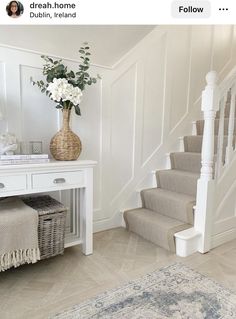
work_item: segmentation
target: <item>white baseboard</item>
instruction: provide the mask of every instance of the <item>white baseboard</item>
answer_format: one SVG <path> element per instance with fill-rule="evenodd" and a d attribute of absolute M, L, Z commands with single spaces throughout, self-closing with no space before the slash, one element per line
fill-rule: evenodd
<path fill-rule="evenodd" d="M 123 219 L 122 214 L 123 213 L 119 212 L 110 218 L 103 219 L 96 221 L 93 222 L 93 231 L 94 233 L 107 230 L 110 229 L 119 227 L 123 227 Z"/>
<path fill-rule="evenodd" d="M 222 233 L 216 235 L 212 237 L 211 248 L 214 248 L 219 246 L 236 238 L 236 228 L 235 228 L 228 230 Z"/>

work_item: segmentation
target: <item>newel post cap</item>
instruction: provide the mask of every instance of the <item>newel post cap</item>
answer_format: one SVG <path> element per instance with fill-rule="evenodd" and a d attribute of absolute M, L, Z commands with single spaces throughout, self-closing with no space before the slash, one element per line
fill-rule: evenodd
<path fill-rule="evenodd" d="M 215 71 L 211 71 L 207 73 L 206 78 L 207 85 L 202 93 L 202 105 L 201 107 L 202 111 L 206 112 L 207 111 L 211 111 L 215 112 L 218 111 L 219 107 L 219 92 L 217 83 L 219 78 L 217 72 Z"/>
<path fill-rule="evenodd" d="M 208 86 L 212 86 L 212 87 L 216 85 L 219 79 L 217 72 L 212 70 L 213 71 L 208 72 L 206 76 L 206 81 Z"/>

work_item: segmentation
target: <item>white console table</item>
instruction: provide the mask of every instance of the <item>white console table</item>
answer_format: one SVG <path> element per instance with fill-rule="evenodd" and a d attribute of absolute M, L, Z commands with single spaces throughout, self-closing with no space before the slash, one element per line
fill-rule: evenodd
<path fill-rule="evenodd" d="M 87 255 L 92 254 L 93 250 L 93 167 L 96 165 L 96 161 L 81 160 L 76 161 L 51 161 L 47 163 L 33 164 L 7 165 L 0 166 L 0 197 L 4 197 L 11 196 L 31 194 L 54 191 L 73 190 L 76 200 L 74 203 L 73 208 L 75 211 L 75 216 L 74 220 L 76 224 L 75 228 L 80 228 L 79 237 L 75 234 L 67 238 L 66 239 L 65 247 L 68 247 L 82 243 L 82 249 L 84 254 Z M 78 189 L 80 194 L 80 199 L 78 202 Z"/>

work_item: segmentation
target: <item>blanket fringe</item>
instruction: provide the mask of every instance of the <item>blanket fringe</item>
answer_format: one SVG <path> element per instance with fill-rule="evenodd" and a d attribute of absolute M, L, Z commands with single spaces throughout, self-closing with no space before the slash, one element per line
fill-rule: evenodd
<path fill-rule="evenodd" d="M 14 266 L 15 268 L 23 264 L 28 263 L 34 263 L 40 260 L 40 252 L 39 248 L 35 248 L 31 249 L 21 249 L 10 252 L 0 255 L 0 272 L 8 269 Z"/>

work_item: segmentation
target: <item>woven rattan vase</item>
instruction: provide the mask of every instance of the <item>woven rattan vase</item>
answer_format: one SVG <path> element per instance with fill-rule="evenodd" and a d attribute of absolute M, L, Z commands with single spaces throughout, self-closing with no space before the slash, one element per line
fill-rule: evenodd
<path fill-rule="evenodd" d="M 82 148 L 81 140 L 80 139 L 76 134 L 72 132 L 69 125 L 70 119 L 71 110 L 67 109 L 62 109 L 63 115 L 63 125 L 61 130 L 51 139 L 50 146 L 50 151 L 53 157 L 57 160 L 65 161 L 76 160 L 79 156 L 81 152 Z"/>

